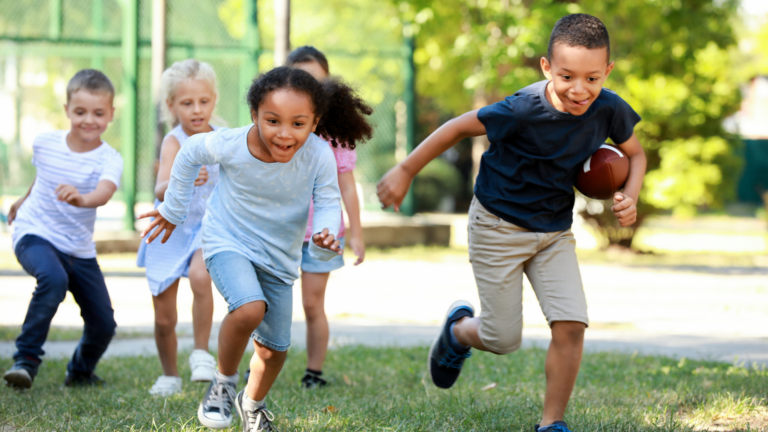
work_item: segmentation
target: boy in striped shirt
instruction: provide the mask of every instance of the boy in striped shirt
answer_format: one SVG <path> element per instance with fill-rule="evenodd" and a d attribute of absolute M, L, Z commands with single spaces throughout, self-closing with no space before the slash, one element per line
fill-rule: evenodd
<path fill-rule="evenodd" d="M 118 187 L 123 167 L 123 160 L 118 152 L 100 139 L 114 115 L 114 86 L 102 72 L 86 68 L 76 73 L 67 86 L 67 102 L 64 107 L 71 124 L 70 130 L 42 133 L 34 139 L 32 162 L 37 171 L 35 180 L 26 195 L 12 205 L 7 222 L 13 226 L 13 249 L 20 264 L 37 282 L 20 334 L 16 341 L 15 364 L 2 376 L 9 387 L 30 388 L 37 373 L 44 352 L 42 348 L 59 305 L 69 290 L 80 307 L 84 323 L 83 336 L 67 368 L 65 386 L 98 385 L 105 383 L 94 372 L 96 365 L 112 339 L 116 326 L 110 298 L 97 260 L 93 234 L 97 208 L 107 203 Z"/>

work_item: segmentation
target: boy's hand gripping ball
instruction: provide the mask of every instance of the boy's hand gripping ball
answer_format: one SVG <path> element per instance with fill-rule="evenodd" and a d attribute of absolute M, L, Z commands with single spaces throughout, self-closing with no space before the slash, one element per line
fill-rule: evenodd
<path fill-rule="evenodd" d="M 581 193 L 590 198 L 603 200 L 612 198 L 614 193 L 623 187 L 627 180 L 629 172 L 629 161 L 627 156 L 622 150 L 615 146 L 603 144 L 591 157 L 587 159 L 578 175 L 575 186 Z"/>

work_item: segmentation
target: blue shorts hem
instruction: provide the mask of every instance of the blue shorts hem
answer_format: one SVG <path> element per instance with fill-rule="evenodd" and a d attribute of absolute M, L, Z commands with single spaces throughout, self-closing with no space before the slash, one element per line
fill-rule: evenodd
<path fill-rule="evenodd" d="M 229 304 L 228 307 L 228 312 L 230 313 L 242 306 L 248 303 L 259 301 L 264 301 L 267 306 L 266 310 L 270 309 L 269 308 L 269 303 L 264 295 L 255 295 L 251 296 L 245 297 Z"/>
<path fill-rule="evenodd" d="M 284 352 L 288 350 L 290 346 L 290 342 L 285 345 L 276 344 L 272 342 L 267 340 L 259 335 L 256 334 L 256 331 L 254 331 L 251 336 L 255 341 L 268 348 L 280 352 Z"/>

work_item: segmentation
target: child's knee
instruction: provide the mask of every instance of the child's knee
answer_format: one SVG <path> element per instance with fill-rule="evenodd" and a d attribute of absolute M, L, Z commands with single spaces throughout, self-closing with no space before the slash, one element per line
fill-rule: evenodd
<path fill-rule="evenodd" d="M 562 340 L 576 342 L 582 342 L 584 338 L 586 328 L 586 324 L 576 321 L 556 321 L 551 324 L 551 329 L 553 337 Z"/>
<path fill-rule="evenodd" d="M 69 286 L 69 279 L 67 274 L 63 271 L 52 270 L 50 271 L 44 272 L 37 277 L 37 287 L 34 293 L 35 296 L 57 305 L 65 299 Z"/>
<path fill-rule="evenodd" d="M 237 325 L 247 327 L 254 330 L 262 321 L 266 312 L 266 305 L 265 301 L 260 300 L 257 301 L 246 303 L 242 305 L 230 313 L 231 317 L 236 321 Z"/>
<path fill-rule="evenodd" d="M 305 315 L 308 320 L 313 320 L 318 318 L 324 314 L 324 306 L 323 302 L 319 299 L 311 296 L 307 296 L 302 298 L 303 307 Z"/>
<path fill-rule="evenodd" d="M 197 296 L 212 296 L 211 281 L 210 276 L 205 268 L 193 268 L 195 267 L 189 269 L 189 275 L 190 285 L 194 295 Z"/>
<path fill-rule="evenodd" d="M 175 314 L 171 316 L 155 316 L 155 329 L 162 334 L 167 334 L 175 332 L 175 328 L 177 323 L 177 317 Z"/>

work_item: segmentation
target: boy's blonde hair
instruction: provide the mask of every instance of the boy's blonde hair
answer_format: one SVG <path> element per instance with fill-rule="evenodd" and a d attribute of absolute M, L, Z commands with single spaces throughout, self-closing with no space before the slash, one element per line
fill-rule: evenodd
<path fill-rule="evenodd" d="M 114 87 L 112 83 L 106 75 L 100 71 L 93 69 L 84 69 L 77 72 L 71 79 L 68 84 L 66 89 L 67 103 L 69 103 L 73 94 L 80 90 L 85 90 L 94 93 L 104 93 L 113 98 L 115 93 Z"/>
<path fill-rule="evenodd" d="M 163 72 L 160 83 L 161 119 L 167 123 L 170 127 L 174 127 L 179 124 L 179 120 L 171 111 L 168 107 L 168 102 L 173 102 L 178 84 L 183 81 L 191 79 L 196 80 L 201 80 L 208 83 L 211 87 L 218 100 L 218 93 L 216 83 L 216 74 L 210 64 L 193 59 L 189 59 L 177 62 Z"/>

